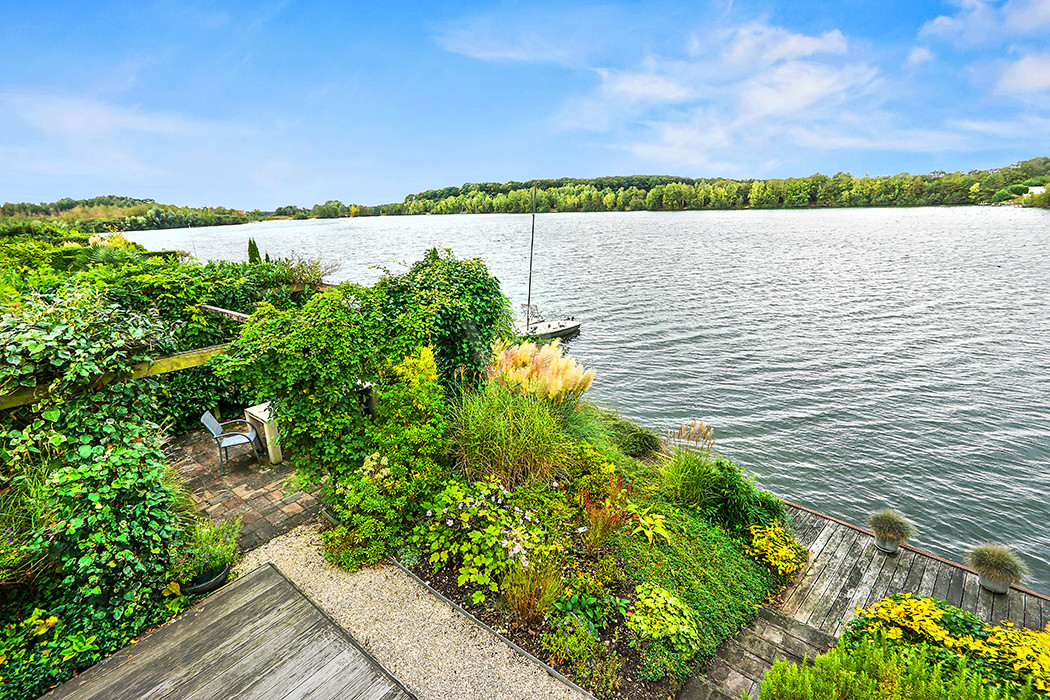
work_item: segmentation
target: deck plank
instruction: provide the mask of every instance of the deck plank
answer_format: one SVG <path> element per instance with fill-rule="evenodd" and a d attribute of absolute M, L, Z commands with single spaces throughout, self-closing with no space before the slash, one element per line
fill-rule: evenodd
<path fill-rule="evenodd" d="M 1015 589 L 1009 590 L 1009 606 L 1008 619 L 1014 626 L 1019 628 L 1024 626 L 1024 615 L 1026 594 Z"/>
<path fill-rule="evenodd" d="M 914 553 L 906 550 L 900 550 L 894 555 L 879 554 L 875 556 L 883 558 L 882 567 L 873 585 L 869 587 L 866 596 L 857 599 L 856 606 L 866 607 L 875 601 L 889 595 L 889 591 L 892 580 L 897 576 L 900 569 L 905 569 L 905 574 L 911 563 Z"/>
<path fill-rule="evenodd" d="M 855 615 L 856 602 L 860 597 L 866 598 L 871 585 L 881 570 L 884 561 L 879 557 L 872 538 L 862 534 L 858 536 L 857 545 L 860 550 L 845 580 L 829 606 L 822 622 L 814 625 L 823 631 L 837 635 L 842 626 L 844 618 L 852 619 Z"/>
<path fill-rule="evenodd" d="M 979 592 L 979 584 L 977 575 L 971 572 L 964 572 L 963 587 L 963 595 L 960 608 L 969 613 L 977 614 L 977 604 Z"/>
<path fill-rule="evenodd" d="M 951 605 L 957 607 L 961 606 L 963 594 L 964 570 L 957 567 L 951 567 L 949 582 L 945 600 Z"/>
<path fill-rule="evenodd" d="M 1006 594 L 993 594 L 991 618 L 990 622 L 994 625 L 998 625 L 1004 620 L 1008 619 L 1009 615 L 1009 600 L 1012 590 Z"/>
<path fill-rule="evenodd" d="M 1040 623 L 1041 618 L 1039 600 L 1036 596 L 1025 595 L 1024 626 L 1031 629 L 1042 630 Z"/>
<path fill-rule="evenodd" d="M 883 598 L 903 591 L 906 582 L 911 570 L 917 561 L 917 554 L 911 550 L 901 550 L 897 557 L 897 564 L 890 579 L 884 589 L 879 589 L 878 584 L 864 604 L 868 606 Z"/>
<path fill-rule="evenodd" d="M 950 581 L 954 568 L 939 562 L 937 579 L 934 585 L 932 596 L 942 600 L 947 600 Z"/>
<path fill-rule="evenodd" d="M 829 564 L 830 556 L 825 554 L 824 550 L 830 547 L 837 547 L 841 539 L 846 533 L 845 529 L 841 529 L 829 522 L 823 529 L 811 549 L 811 561 L 804 575 L 785 596 L 783 609 L 787 614 L 792 615 L 796 612 L 811 589 L 814 582 Z"/>
<path fill-rule="evenodd" d="M 847 528 L 846 532 L 832 559 L 820 577 L 815 581 L 810 593 L 794 618 L 809 625 L 819 607 L 821 619 L 826 613 L 842 583 L 856 562 L 861 552 L 858 542 L 860 534 Z M 828 598 L 827 607 L 821 603 Z"/>
<path fill-rule="evenodd" d="M 996 596 L 983 587 L 979 587 L 976 615 L 986 622 L 992 623 L 993 618 L 992 611 L 994 600 Z"/>
<path fill-rule="evenodd" d="M 940 561 L 932 560 L 928 560 L 926 568 L 923 574 L 922 578 L 914 592 L 918 595 L 925 596 L 931 596 L 941 567 Z"/>
<path fill-rule="evenodd" d="M 414 700 L 413 696 L 366 653 L 347 632 L 338 626 L 270 563 L 227 585 L 180 617 L 49 693 L 47 700 L 218 700 L 222 698 L 330 698 L 334 700 Z"/>

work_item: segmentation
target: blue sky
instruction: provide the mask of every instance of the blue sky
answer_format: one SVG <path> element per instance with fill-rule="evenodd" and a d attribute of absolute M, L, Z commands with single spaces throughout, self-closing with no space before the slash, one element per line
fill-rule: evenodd
<path fill-rule="evenodd" d="M 251 2 L 0 2 L 0 201 L 40 201 L 118 193 L 178 204 L 270 209 L 283 204 L 311 205 L 328 199 L 371 204 L 401 200 L 407 193 L 469 182 L 638 174 L 767 178 L 847 171 L 860 175 L 994 167 L 1050 152 L 1050 0 L 900 2 L 896 0 L 673 2 Z"/>

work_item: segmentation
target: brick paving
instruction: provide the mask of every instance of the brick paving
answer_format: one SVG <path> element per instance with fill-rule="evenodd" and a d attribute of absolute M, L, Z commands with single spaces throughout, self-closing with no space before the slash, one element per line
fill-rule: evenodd
<path fill-rule="evenodd" d="M 195 430 L 173 439 L 168 445 L 168 457 L 187 482 L 187 486 L 202 513 L 215 519 L 242 514 L 242 527 L 238 541 L 241 551 L 251 550 L 303 523 L 320 515 L 322 505 L 314 493 L 306 493 L 286 485 L 295 470 L 288 461 L 275 465 L 269 464 L 265 449 L 259 449 L 262 467 L 247 446 L 230 447 L 225 476 L 220 473 L 218 451 L 214 439 L 205 430 Z"/>

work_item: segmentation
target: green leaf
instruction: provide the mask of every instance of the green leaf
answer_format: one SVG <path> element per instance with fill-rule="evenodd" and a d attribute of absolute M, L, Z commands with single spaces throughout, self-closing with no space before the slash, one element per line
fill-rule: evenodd
<path fill-rule="evenodd" d="M 81 458 L 85 460 L 90 458 L 92 454 L 92 449 L 90 445 L 81 445 L 78 450 L 78 453 Z"/>

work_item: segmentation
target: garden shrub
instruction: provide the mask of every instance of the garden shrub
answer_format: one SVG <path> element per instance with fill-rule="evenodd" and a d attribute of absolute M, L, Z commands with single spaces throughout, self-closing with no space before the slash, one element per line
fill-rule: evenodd
<path fill-rule="evenodd" d="M 553 623 L 553 631 L 541 636 L 540 644 L 548 653 L 550 661 L 556 664 L 566 662 L 570 664 L 574 675 L 586 688 L 603 697 L 619 688 L 623 681 L 621 671 L 624 664 L 615 651 L 601 641 L 585 622 L 570 614 Z"/>
<path fill-rule="evenodd" d="M 548 403 L 532 395 L 522 393 L 497 383 L 489 382 L 480 389 L 464 395 L 452 418 L 450 428 L 451 452 L 459 468 L 470 480 L 495 477 L 508 489 L 532 478 L 548 482 L 563 476 L 563 464 L 570 447 L 570 441 L 562 431 L 554 408 Z"/>
<path fill-rule="evenodd" d="M 609 434 L 615 445 L 627 456 L 637 459 L 645 459 L 659 452 L 662 448 L 662 440 L 652 431 L 641 427 L 619 415 L 616 411 L 610 410 L 601 411 L 602 417 L 608 428 Z"/>
<path fill-rule="evenodd" d="M 665 460 L 662 471 L 662 490 L 669 500 L 683 505 L 708 508 L 716 505 L 722 496 L 721 475 L 714 461 L 708 454 L 677 446 Z"/>
<path fill-rule="evenodd" d="M 745 552 L 783 577 L 789 577 L 805 565 L 808 559 L 808 552 L 784 527 L 780 522 L 775 522 L 767 526 L 753 525 L 749 528 L 750 542 L 745 548 Z"/>
<path fill-rule="evenodd" d="M 701 641 L 694 612 L 671 592 L 659 586 L 640 585 L 636 587 L 637 597 L 632 610 L 628 613 L 627 626 L 644 638 L 660 641 L 666 640 L 682 661 L 690 661 L 701 649 Z"/>
<path fill-rule="evenodd" d="M 413 530 L 410 541 L 430 553 L 429 560 L 435 572 L 448 565 L 456 567 L 459 575 L 457 585 L 472 589 L 472 600 L 477 604 L 485 599 L 485 591 L 498 592 L 499 582 L 505 574 L 508 558 L 524 555 L 532 557 L 534 550 L 547 548 L 548 553 L 562 551 L 562 545 L 556 541 L 556 535 L 548 532 L 537 515 L 513 503 L 507 490 L 495 478 L 466 486 L 455 480 L 450 480 L 426 507 L 425 515 Z"/>
<path fill-rule="evenodd" d="M 764 677 L 758 700 L 825 700 L 831 698 L 848 698 L 852 700 L 1011 700 L 1033 700 L 1037 696 L 1030 688 L 1020 688 L 1015 692 L 985 686 L 986 679 L 963 663 L 950 670 L 938 665 L 927 647 L 899 647 L 875 636 L 851 648 L 838 647 L 816 658 L 812 666 L 777 660 Z"/>
<path fill-rule="evenodd" d="M 510 303 L 500 290 L 499 281 L 491 275 L 482 261 L 478 258 L 459 260 L 448 250 L 431 249 L 405 273 L 398 275 L 387 271 L 373 289 L 377 313 L 382 317 L 394 319 L 410 311 L 427 320 L 428 343 L 434 346 L 440 376 L 446 389 L 456 387 L 463 381 L 473 385 L 480 381 L 487 365 L 493 340 L 510 335 L 511 329 Z"/>
<path fill-rule="evenodd" d="M 1015 688 L 1027 683 L 1043 694 L 1050 694 L 1050 632 L 1015 628 L 1009 623 L 999 626 L 989 626 L 976 616 L 952 606 L 943 600 L 904 593 L 879 600 L 867 609 L 858 609 L 858 617 L 847 625 L 841 641 L 848 648 L 876 636 L 884 637 L 889 644 L 930 646 L 929 656 L 934 662 L 955 667 L 964 661 L 987 679 L 998 684 Z"/>
<path fill-rule="evenodd" d="M 408 356 L 384 375 L 376 389 L 376 409 L 373 421 L 365 424 L 364 440 L 368 450 L 374 450 L 365 460 L 358 473 L 348 476 L 333 486 L 329 497 L 340 523 L 325 535 L 327 556 L 352 571 L 363 564 L 374 563 L 403 544 L 408 522 L 420 512 L 420 500 L 434 491 L 446 474 L 441 462 L 446 450 L 445 423 L 446 408 L 433 354 L 429 347 L 423 347 Z"/>

